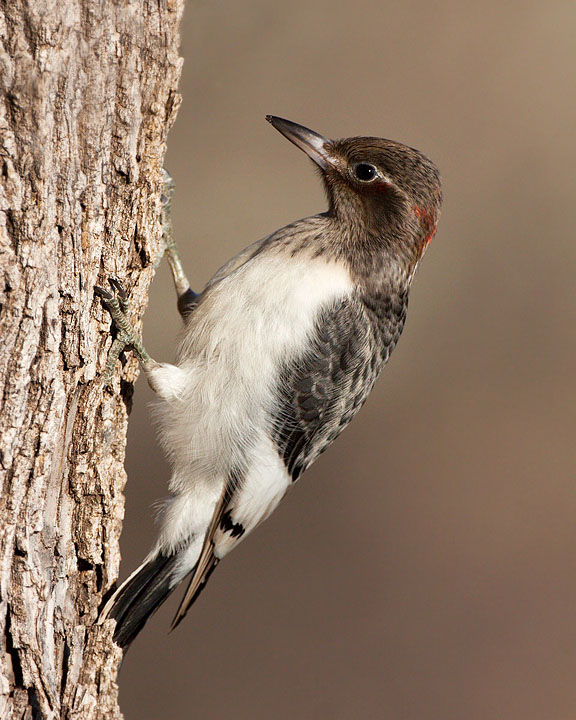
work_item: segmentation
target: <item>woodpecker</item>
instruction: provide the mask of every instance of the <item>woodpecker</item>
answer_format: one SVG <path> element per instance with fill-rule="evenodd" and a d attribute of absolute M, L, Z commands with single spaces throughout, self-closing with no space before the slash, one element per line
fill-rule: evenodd
<path fill-rule="evenodd" d="M 436 230 L 442 199 L 440 179 L 436 166 L 419 151 L 395 141 L 367 136 L 332 141 L 301 125 L 270 115 L 266 120 L 312 159 L 319 170 L 328 198 L 328 211 L 292 223 L 249 246 L 218 270 L 199 295 L 191 290 L 176 250 L 170 220 L 171 183 L 166 180 L 164 222 L 167 252 L 184 326 L 175 364 L 158 363 L 149 356 L 129 319 L 129 298 L 118 280 L 110 278 L 110 289 L 95 288 L 117 327 L 104 378 L 109 381 L 121 350 L 132 346 L 158 399 L 157 411 L 161 440 L 171 464 L 170 495 L 164 505 L 159 536 L 153 550 L 111 597 L 102 611 L 101 620 L 116 619 L 114 639 L 122 647 L 128 647 L 150 616 L 183 579 L 190 580 L 171 627 L 181 622 L 220 560 L 271 514 L 292 484 L 337 437 L 361 408 L 399 338 L 405 322 L 409 290 L 416 268 Z"/>

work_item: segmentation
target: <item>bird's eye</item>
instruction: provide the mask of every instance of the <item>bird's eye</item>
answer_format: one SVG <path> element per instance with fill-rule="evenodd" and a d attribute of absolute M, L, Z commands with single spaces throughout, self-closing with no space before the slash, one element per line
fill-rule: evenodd
<path fill-rule="evenodd" d="M 354 174 L 357 179 L 363 182 L 369 182 L 375 179 L 377 175 L 377 170 L 373 165 L 365 163 L 358 163 L 354 168 Z"/>

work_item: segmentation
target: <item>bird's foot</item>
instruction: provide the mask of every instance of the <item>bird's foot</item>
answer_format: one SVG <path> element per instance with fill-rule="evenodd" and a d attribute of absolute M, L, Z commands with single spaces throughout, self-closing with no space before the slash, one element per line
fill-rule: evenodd
<path fill-rule="evenodd" d="M 110 314 L 116 331 L 116 335 L 111 346 L 102 379 L 103 385 L 110 385 L 117 360 L 126 347 L 132 347 L 140 360 L 145 366 L 151 360 L 142 343 L 140 335 L 133 326 L 129 318 L 130 306 L 127 294 L 122 285 L 116 278 L 110 277 L 108 281 L 111 287 L 111 291 L 98 286 L 95 287 L 95 294 L 101 298 L 104 305 Z"/>

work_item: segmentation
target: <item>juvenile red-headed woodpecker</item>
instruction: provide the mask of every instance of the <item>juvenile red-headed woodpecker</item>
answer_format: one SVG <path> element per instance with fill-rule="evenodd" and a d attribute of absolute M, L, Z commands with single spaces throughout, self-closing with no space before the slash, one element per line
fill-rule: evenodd
<path fill-rule="evenodd" d="M 419 262 L 436 229 L 441 205 L 441 189 L 438 168 L 419 151 L 390 140 L 364 136 L 332 141 L 296 123 L 268 115 L 271 124 L 312 159 L 321 172 L 329 203 L 328 211 L 292 223 L 244 249 L 218 271 L 199 295 L 192 293 L 175 249 L 169 219 L 170 185 L 165 192 L 165 229 L 167 252 L 185 325 L 175 364 L 158 363 L 150 358 L 130 322 L 127 296 L 118 280 L 110 279 L 111 290 L 97 289 L 114 321 L 117 333 L 106 369 L 109 380 L 120 352 L 128 345 L 136 351 L 151 387 L 157 392 L 161 440 L 171 464 L 170 495 L 164 506 L 159 539 L 143 563 L 113 594 L 100 617 L 116 619 L 115 641 L 127 647 L 152 613 L 182 580 L 188 578 L 188 586 L 172 625 L 180 623 L 219 561 L 275 510 L 286 491 L 343 430 L 362 406 L 401 334 L 406 316 L 409 288 Z"/>

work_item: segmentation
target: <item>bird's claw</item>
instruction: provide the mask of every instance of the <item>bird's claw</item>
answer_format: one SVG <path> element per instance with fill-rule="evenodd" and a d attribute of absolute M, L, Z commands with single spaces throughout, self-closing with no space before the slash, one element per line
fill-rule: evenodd
<path fill-rule="evenodd" d="M 109 283 L 113 289 L 113 294 L 115 294 L 120 309 L 125 316 L 129 315 L 130 308 L 129 303 L 128 296 L 124 288 L 118 279 L 114 277 L 109 277 L 108 280 Z"/>
<path fill-rule="evenodd" d="M 141 360 L 145 361 L 149 358 L 143 346 L 139 335 L 133 326 L 128 316 L 130 309 L 128 296 L 123 286 L 117 278 L 109 277 L 108 281 L 112 290 L 106 289 L 96 285 L 93 292 L 102 299 L 103 304 L 110 314 L 116 331 L 116 336 L 112 343 L 102 380 L 104 385 L 110 385 L 117 360 L 126 347 L 133 347 Z"/>
<path fill-rule="evenodd" d="M 95 286 L 94 289 L 95 295 L 96 295 L 106 301 L 112 300 L 113 296 L 113 294 L 109 291 L 99 286 Z"/>

